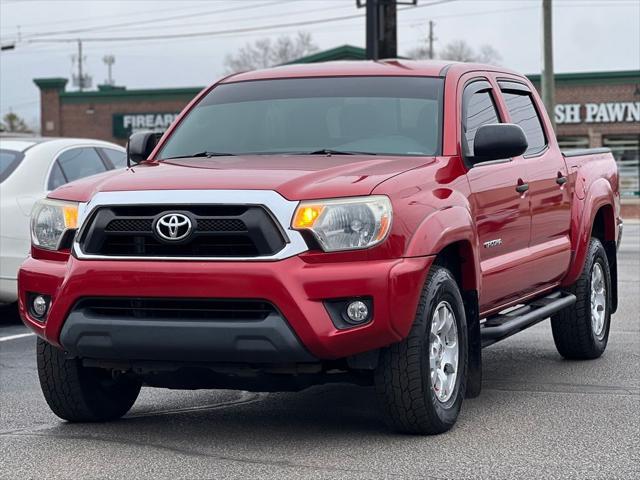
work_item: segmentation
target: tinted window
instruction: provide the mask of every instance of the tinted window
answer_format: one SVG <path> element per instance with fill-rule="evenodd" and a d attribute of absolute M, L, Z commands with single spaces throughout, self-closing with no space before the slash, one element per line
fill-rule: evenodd
<path fill-rule="evenodd" d="M 67 181 L 59 166 L 58 162 L 55 162 L 52 168 L 49 179 L 48 184 L 48 189 L 53 190 L 66 183 Z"/>
<path fill-rule="evenodd" d="M 123 168 L 127 166 L 126 157 L 126 153 L 122 151 L 106 148 L 101 148 L 102 151 L 110 162 L 113 164 L 114 168 Z"/>
<path fill-rule="evenodd" d="M 495 124 L 500 122 L 492 97 L 489 91 L 481 91 L 475 93 L 469 97 L 464 110 L 464 118 L 463 127 L 465 154 L 467 156 L 473 156 L 473 144 L 475 135 L 478 128 L 486 124 Z"/>
<path fill-rule="evenodd" d="M 77 148 L 66 151 L 59 156 L 57 162 L 68 182 L 98 173 L 104 172 L 106 168 L 102 160 L 94 148 Z"/>
<path fill-rule="evenodd" d="M 546 145 L 546 141 L 543 128 L 540 119 L 534 106 L 530 95 L 525 93 L 503 92 L 504 99 L 511 118 L 511 122 L 517 124 L 524 130 L 528 143 L 528 148 L 524 155 L 538 153 L 544 149 Z"/>
<path fill-rule="evenodd" d="M 21 152 L 12 150 L 0 150 L 0 182 L 5 181 L 15 169 L 21 161 L 24 156 Z"/>
<path fill-rule="evenodd" d="M 434 155 L 440 150 L 440 137 L 442 90 L 442 79 L 421 77 L 343 77 L 335 78 L 280 79 L 221 84 L 215 88 L 190 112 L 164 146 L 159 158 L 183 156 L 205 151 L 241 154 L 307 153 L 324 149 L 403 155 Z"/>

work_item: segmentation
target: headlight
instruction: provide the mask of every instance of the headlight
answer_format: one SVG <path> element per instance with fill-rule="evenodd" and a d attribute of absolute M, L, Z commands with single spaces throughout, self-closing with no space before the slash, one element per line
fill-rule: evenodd
<path fill-rule="evenodd" d="M 391 201 L 385 196 L 367 196 L 338 199 L 301 202 L 294 215 L 292 227 L 298 230 L 310 230 L 314 235 L 324 251 L 337 251 L 368 248 L 382 242 L 386 237 L 391 227 L 392 215 Z"/>
<path fill-rule="evenodd" d="M 77 228 L 78 212 L 78 204 L 73 202 L 68 202 L 48 199 L 44 199 L 37 202 L 34 206 L 31 217 L 31 236 L 33 244 L 41 248 L 52 250 L 58 250 L 64 235 L 68 230 L 73 230 Z"/>

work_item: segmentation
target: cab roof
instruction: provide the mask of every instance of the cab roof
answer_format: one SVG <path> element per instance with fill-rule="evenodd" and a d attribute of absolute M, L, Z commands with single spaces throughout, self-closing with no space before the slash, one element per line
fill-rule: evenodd
<path fill-rule="evenodd" d="M 348 76 L 415 76 L 444 77 L 451 68 L 458 75 L 465 72 L 477 70 L 484 71 L 498 71 L 508 73 L 516 73 L 505 69 L 488 65 L 455 62 L 440 60 L 422 60 L 388 59 L 389 60 L 369 61 L 356 60 L 352 61 L 336 61 L 306 64 L 291 64 L 265 69 L 235 74 L 223 79 L 221 83 L 228 83 L 255 80 L 286 78 Z"/>

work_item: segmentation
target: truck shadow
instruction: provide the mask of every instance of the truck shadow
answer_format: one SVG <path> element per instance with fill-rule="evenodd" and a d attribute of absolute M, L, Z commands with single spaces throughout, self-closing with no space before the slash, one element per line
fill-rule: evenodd
<path fill-rule="evenodd" d="M 22 324 L 18 311 L 17 302 L 10 304 L 0 304 L 0 326 L 9 325 L 17 325 Z"/>
<path fill-rule="evenodd" d="M 247 392 L 221 391 L 175 392 L 167 395 L 166 390 L 144 389 L 141 398 L 130 414 L 118 422 L 87 425 L 61 423 L 47 430 L 47 434 L 66 437 L 90 433 L 92 439 L 101 441 L 138 442 L 142 439 L 150 439 L 147 445 L 160 448 L 177 447 L 197 450 L 201 448 L 235 448 L 250 455 L 251 449 L 282 450 L 296 441 L 312 448 L 315 442 L 346 444 L 361 436 L 402 443 L 416 437 L 395 434 L 384 426 L 374 389 L 346 384 L 331 384 L 313 387 L 297 393 L 256 394 Z M 485 377 L 481 397 L 466 400 L 457 424 L 450 433 L 437 437 L 439 443 L 444 439 L 458 439 L 477 429 L 494 429 L 490 422 L 513 414 L 515 426 L 524 401 L 531 401 L 531 392 L 580 393 L 611 393 L 613 387 L 579 382 L 585 369 L 606 369 L 609 363 L 617 363 L 613 352 L 594 362 L 574 362 L 563 360 L 556 352 L 552 342 L 547 341 L 541 346 L 525 339 L 525 343 L 506 341 L 503 347 L 485 351 Z M 612 386 L 621 394 L 640 395 L 640 392 L 627 392 L 623 386 Z M 567 409 L 571 408 L 572 397 L 567 397 Z"/>
<path fill-rule="evenodd" d="M 224 439 L 224 443 L 260 444 L 266 448 L 273 442 L 290 442 L 295 440 L 359 435 L 410 438 L 405 435 L 396 435 L 384 425 L 374 389 L 346 384 L 332 384 L 313 387 L 300 392 L 262 394 L 258 393 L 210 391 L 198 394 L 198 399 L 183 407 L 165 409 L 154 405 L 153 400 L 147 400 L 120 421 L 104 424 L 93 424 L 90 429 L 93 434 L 113 434 L 125 439 L 143 432 L 153 438 L 170 438 L 173 445 L 177 441 L 214 443 L 218 439 Z M 494 398 L 505 385 L 501 383 L 496 387 L 496 379 L 490 378 L 485 381 L 485 390 L 478 399 L 466 399 L 458 424 L 454 430 L 463 429 L 469 422 L 473 423 L 475 415 L 491 415 L 492 411 L 500 408 Z M 536 370 L 541 366 L 531 362 L 523 355 L 518 362 L 518 380 L 527 379 L 527 374 L 523 370 Z M 76 430 L 87 432 L 87 426 L 63 423 L 49 431 L 66 436 Z M 555 357 L 546 359 L 551 364 L 559 364 L 557 368 L 570 368 L 569 364 Z M 519 386 L 512 391 L 522 390 Z"/>

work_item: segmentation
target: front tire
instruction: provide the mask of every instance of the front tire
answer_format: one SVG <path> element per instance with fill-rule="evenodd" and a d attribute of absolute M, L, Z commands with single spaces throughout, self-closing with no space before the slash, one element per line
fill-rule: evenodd
<path fill-rule="evenodd" d="M 50 408 L 58 417 L 71 422 L 99 422 L 113 420 L 121 417 L 128 412 L 136 400 L 142 384 L 136 379 L 122 376 L 114 379 L 110 371 L 97 368 L 90 368 L 82 366 L 79 359 L 69 359 L 65 357 L 64 352 L 41 339 L 37 340 L 37 366 L 41 389 Z"/>
<path fill-rule="evenodd" d="M 575 305 L 562 311 L 551 317 L 551 323 L 554 341 L 559 353 L 566 359 L 594 359 L 600 357 L 606 349 L 610 329 L 611 305 L 611 278 L 608 260 L 604 248 L 598 239 L 592 237 L 589 247 L 582 273 L 575 283 L 567 290 L 576 296 L 577 300 Z"/>
<path fill-rule="evenodd" d="M 466 384 L 468 351 L 466 317 L 462 298 L 457 284 L 450 271 L 443 267 L 435 265 L 431 269 L 422 291 L 415 319 L 409 335 L 402 341 L 388 347 L 381 352 L 379 364 L 375 374 L 376 389 L 383 409 L 385 421 L 392 429 L 404 433 L 433 435 L 448 431 L 456 422 L 464 397 Z"/>

